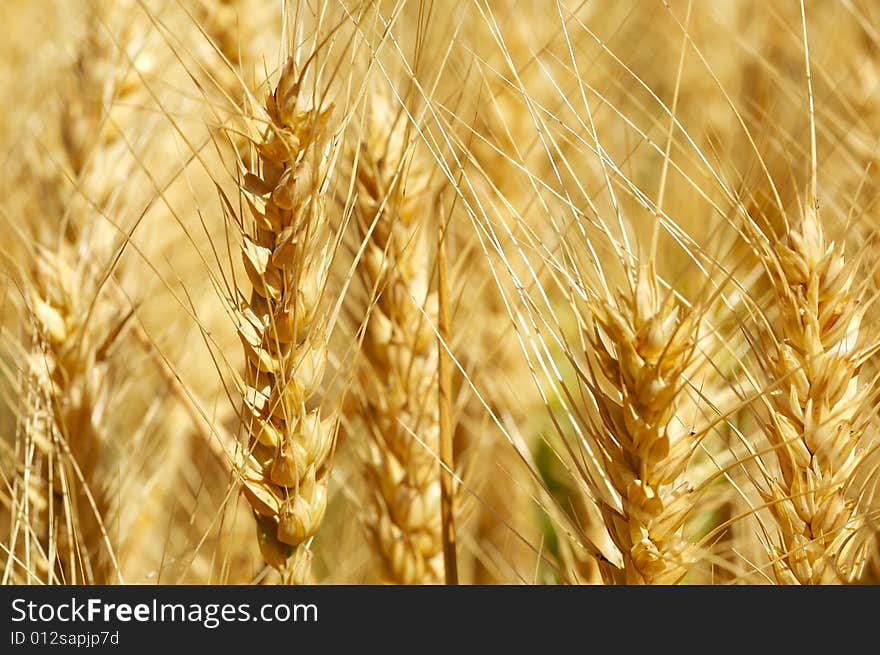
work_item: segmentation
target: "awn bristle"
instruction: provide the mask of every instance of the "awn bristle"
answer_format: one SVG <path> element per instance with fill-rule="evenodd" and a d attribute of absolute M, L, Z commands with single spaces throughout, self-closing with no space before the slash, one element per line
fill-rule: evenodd
<path fill-rule="evenodd" d="M 223 106 L 230 102 L 238 107 L 244 90 L 239 76 L 247 75 L 254 63 L 255 55 L 252 42 L 254 37 L 252 30 L 255 10 L 259 9 L 259 3 L 253 4 L 246 0 L 197 0 L 195 19 L 207 37 L 211 42 L 211 46 L 205 54 L 204 66 L 211 79 L 211 85 L 226 97 Z M 242 153 L 246 139 L 245 135 L 234 133 L 229 135 Z"/>
<path fill-rule="evenodd" d="M 362 416 L 370 437 L 367 449 L 367 475 L 371 503 L 367 520 L 373 546 L 383 565 L 383 579 L 398 584 L 438 583 L 443 580 L 439 464 L 438 346 L 433 327 L 438 319 L 437 293 L 431 289 L 432 263 L 429 175 L 421 160 L 406 145 L 406 118 L 402 112 L 395 113 L 387 99 L 378 94 L 372 95 L 357 164 L 357 203 L 360 225 L 366 240 L 360 271 L 372 302 L 363 342 L 366 364 L 362 376 Z"/>
<path fill-rule="evenodd" d="M 800 226 L 789 232 L 787 243 L 777 242 L 775 250 L 762 256 L 771 280 L 779 319 L 772 333 L 765 331 L 765 365 L 770 392 L 764 395 L 771 416 L 763 428 L 774 447 L 780 475 L 769 479 L 765 499 L 778 524 L 783 541 L 770 547 L 778 583 L 822 584 L 848 580 L 858 573 L 853 565 L 845 563 L 845 551 L 860 524 L 855 509 L 855 501 L 847 498 L 848 481 L 865 454 L 858 446 L 866 390 L 858 379 L 862 355 L 856 348 L 863 312 L 860 295 L 853 286 L 857 267 L 846 258 L 844 245 L 826 242 L 817 209 L 809 207 Z"/>
<path fill-rule="evenodd" d="M 595 327 L 589 338 L 599 363 L 596 378 L 587 381 L 597 403 L 602 423 L 595 432 L 608 480 L 621 501 L 617 507 L 600 497 L 600 505 L 609 533 L 624 560 L 622 570 L 606 563 L 604 572 L 610 582 L 630 584 L 659 584 L 680 582 L 692 560 L 692 549 L 682 536 L 682 527 L 693 498 L 684 474 L 696 446 L 686 421 L 676 414 L 687 371 L 693 362 L 697 316 L 680 305 L 671 292 L 662 298 L 652 266 L 642 264 L 629 294 L 619 293 L 615 304 L 600 299 L 593 307 Z"/>
<path fill-rule="evenodd" d="M 283 69 L 274 92 L 267 96 L 265 110 L 268 122 L 257 145 L 258 168 L 245 176 L 244 194 L 254 220 L 243 236 L 243 260 L 252 288 L 250 299 L 236 310 L 238 330 L 247 360 L 244 381 L 244 426 L 250 438 L 241 465 L 244 492 L 257 517 L 259 543 L 264 559 L 291 581 L 305 580 L 309 553 L 306 541 L 316 533 L 327 507 L 327 489 L 336 430 L 336 417 L 321 418 L 318 393 L 328 357 L 328 320 L 319 305 L 332 255 L 328 240 L 324 195 L 321 187 L 331 162 L 325 132 L 332 107 L 322 108 L 311 103 L 292 57 Z"/>

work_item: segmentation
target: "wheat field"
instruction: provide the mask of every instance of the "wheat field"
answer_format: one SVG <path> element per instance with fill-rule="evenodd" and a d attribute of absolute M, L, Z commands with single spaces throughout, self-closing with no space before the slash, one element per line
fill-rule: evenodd
<path fill-rule="evenodd" d="M 4 584 L 874 584 L 880 575 L 880 310 L 880 272 L 880 5 L 868 0 L 43 0 L 0 2 L 0 67 L 2 317 L 0 340 L 0 569 Z"/>

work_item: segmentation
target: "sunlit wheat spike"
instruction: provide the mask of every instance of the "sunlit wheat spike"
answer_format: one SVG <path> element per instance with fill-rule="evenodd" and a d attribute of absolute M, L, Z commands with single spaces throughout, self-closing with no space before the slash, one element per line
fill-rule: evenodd
<path fill-rule="evenodd" d="M 770 414 L 763 427 L 773 446 L 779 473 L 768 478 L 764 497 L 779 527 L 781 541 L 771 547 L 775 574 L 780 583 L 822 584 L 849 580 L 858 573 L 858 564 L 845 563 L 844 552 L 860 524 L 853 499 L 847 497 L 848 481 L 865 454 L 858 446 L 862 435 L 866 388 L 859 375 L 862 356 L 857 346 L 864 309 L 856 278 L 856 263 L 846 256 L 844 245 L 826 241 L 817 207 L 807 206 L 800 224 L 788 232 L 784 240 L 774 242 L 760 254 L 773 287 L 772 301 L 779 318 L 762 333 L 762 362 L 769 391 L 762 396 Z"/>
<path fill-rule="evenodd" d="M 328 356 L 327 318 L 319 306 L 330 260 L 324 195 L 320 187 L 330 164 L 326 131 L 332 107 L 318 107 L 302 83 L 301 72 L 291 57 L 282 70 L 277 84 L 267 98 L 264 106 L 266 123 L 257 146 L 257 168 L 245 175 L 243 192 L 252 215 L 243 234 L 242 253 L 245 269 L 252 288 L 248 300 L 236 308 L 238 331 L 246 357 L 243 397 L 245 410 L 243 422 L 249 440 L 240 462 L 244 492 L 256 515 L 260 548 L 266 561 L 296 582 L 304 579 L 308 554 L 305 542 L 316 533 L 327 506 L 327 489 L 336 425 L 334 416 L 323 416 L 316 404 L 320 399 L 321 383 Z"/>
<path fill-rule="evenodd" d="M 677 420 L 676 412 L 685 382 L 683 376 L 694 361 L 696 314 L 685 310 L 671 293 L 662 294 L 651 264 L 641 264 L 631 289 L 619 293 L 615 301 L 599 300 L 593 304 L 594 329 L 588 336 L 598 361 L 595 380 L 588 381 L 602 418 L 596 434 L 607 474 L 620 500 L 619 508 L 601 500 L 600 506 L 611 537 L 624 558 L 622 570 L 607 564 L 605 573 L 610 582 L 637 584 L 673 583 L 681 580 L 692 560 L 692 549 L 682 536 L 682 527 L 692 501 L 686 471 L 696 446 L 685 421 Z"/>
<path fill-rule="evenodd" d="M 125 130 L 130 128 L 131 108 L 143 99 L 143 79 L 149 67 L 147 50 L 140 50 L 145 25 L 129 21 L 134 3 L 96 3 L 90 6 L 87 37 L 77 46 L 75 64 L 62 72 L 60 86 L 64 102 L 60 105 L 58 163 L 64 172 L 53 177 L 42 171 L 33 171 L 34 181 L 42 181 L 45 195 L 32 201 L 46 213 L 30 225 L 32 246 L 22 282 L 31 337 L 23 371 L 27 390 L 19 418 L 29 455 L 22 464 L 28 501 L 19 499 L 25 509 L 22 529 L 32 531 L 49 581 L 107 584 L 121 579 L 108 526 L 118 504 L 108 489 L 109 482 L 100 464 L 108 449 L 113 391 L 110 360 L 127 325 L 129 312 L 107 298 L 105 282 L 120 236 L 112 222 L 119 207 L 129 162 Z M 136 56 L 143 70 L 135 70 L 128 56 Z M 29 542 L 18 534 L 17 544 Z"/>
<path fill-rule="evenodd" d="M 436 292 L 430 287 L 433 268 L 429 171 L 407 141 L 407 117 L 383 94 L 375 91 L 368 99 L 364 133 L 360 142 L 356 171 L 358 221 L 365 247 L 360 273 L 371 302 L 362 345 L 366 363 L 360 376 L 362 388 L 362 416 L 370 441 L 365 450 L 371 507 L 368 522 L 372 543 L 383 566 L 383 579 L 399 584 L 439 583 L 443 578 L 438 451 L 439 436 L 438 383 L 437 375 L 438 347 L 434 332 L 438 309 Z"/>

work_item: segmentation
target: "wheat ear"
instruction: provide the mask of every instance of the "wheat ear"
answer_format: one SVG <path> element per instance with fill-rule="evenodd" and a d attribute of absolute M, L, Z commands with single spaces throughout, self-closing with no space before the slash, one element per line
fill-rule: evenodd
<path fill-rule="evenodd" d="M 113 506 L 98 464 L 108 441 L 107 423 L 111 393 L 109 356 L 128 320 L 128 313 L 106 297 L 103 284 L 108 273 L 100 265 L 110 265 L 119 234 L 104 215 L 117 211 L 120 163 L 130 145 L 120 135 L 127 119 L 121 105 L 135 104 L 142 72 L 133 70 L 126 57 L 128 47 L 137 50 L 136 28 L 124 13 L 135 6 L 96 3 L 89 16 L 91 28 L 79 48 L 75 67 L 62 78 L 65 101 L 60 115 L 61 155 L 74 188 L 56 178 L 46 182 L 47 193 L 39 200 L 48 208 L 37 215 L 50 217 L 34 223 L 33 256 L 24 284 L 28 313 L 32 320 L 32 340 L 25 373 L 28 391 L 22 419 L 26 434 L 39 451 L 31 450 L 25 468 L 33 466 L 31 483 L 38 479 L 46 508 L 45 537 L 41 545 L 48 569 L 65 581 L 104 584 L 115 581 L 117 565 L 105 526 Z M 126 16 L 124 27 L 111 36 L 102 20 L 118 28 Z"/>
<path fill-rule="evenodd" d="M 393 111 L 390 102 L 377 92 L 370 98 L 364 136 L 361 141 L 357 167 L 357 204 L 360 223 L 366 243 L 359 271 L 371 298 L 375 298 L 370 310 L 362 347 L 367 362 L 361 374 L 363 399 L 361 411 L 369 435 L 367 476 L 371 499 L 368 527 L 376 553 L 383 564 L 383 579 L 400 584 L 429 584 L 443 581 L 440 490 L 437 450 L 439 445 L 438 348 L 434 331 L 438 309 L 436 292 L 430 289 L 433 255 L 429 239 L 428 172 L 407 146 L 405 115 Z"/>
<path fill-rule="evenodd" d="M 265 112 L 268 122 L 257 145 L 257 169 L 245 175 L 244 192 L 253 220 L 243 236 L 243 260 L 252 288 L 249 299 L 236 309 L 238 330 L 246 357 L 244 384 L 244 426 L 248 435 L 247 452 L 240 457 L 244 492 L 257 517 L 259 543 L 265 560 L 291 581 L 304 580 L 309 552 L 305 542 L 315 534 L 326 510 L 328 481 L 336 429 L 336 417 L 321 418 L 317 395 L 328 356 L 328 319 L 318 308 L 331 258 L 322 186 L 330 161 L 325 131 L 332 107 L 322 108 L 311 103 L 292 57 L 283 68 L 275 90 L 266 97 Z"/>
<path fill-rule="evenodd" d="M 615 303 L 602 299 L 593 304 L 594 329 L 587 336 L 599 362 L 587 383 L 596 401 L 601 421 L 595 432 L 606 474 L 620 502 L 613 505 L 600 494 L 599 504 L 610 535 L 623 557 L 622 570 L 607 563 L 604 573 L 608 582 L 632 584 L 661 584 L 681 581 L 692 558 L 691 549 L 680 533 L 692 499 L 685 474 L 695 446 L 686 422 L 677 415 L 678 400 L 686 383 L 684 375 L 694 361 L 696 315 L 679 304 L 671 292 L 662 297 L 652 265 L 642 263 L 628 293 L 619 293 Z"/>
<path fill-rule="evenodd" d="M 851 579 L 857 572 L 843 561 L 844 550 L 859 526 L 854 500 L 846 498 L 849 479 L 865 455 L 857 446 L 862 432 L 860 418 L 865 390 L 858 377 L 863 354 L 856 349 L 862 315 L 861 298 L 854 285 L 856 265 L 846 258 L 843 244 L 827 243 L 816 207 L 808 207 L 800 225 L 789 232 L 786 242 L 777 242 L 761 256 L 771 281 L 778 320 L 773 328 L 762 332 L 764 347 L 762 361 L 769 392 L 764 395 L 770 417 L 763 427 L 774 448 L 780 475 L 769 477 L 765 499 L 780 529 L 781 542 L 771 546 L 775 575 L 780 583 L 822 584 Z"/>
<path fill-rule="evenodd" d="M 28 305 L 35 329 L 27 372 L 28 386 L 26 428 L 28 436 L 47 457 L 42 466 L 43 483 L 52 497 L 47 508 L 47 554 L 55 547 L 61 568 L 58 573 L 65 582 L 103 584 L 113 581 L 114 563 L 104 524 L 111 506 L 104 483 L 96 476 L 100 454 L 108 439 L 105 424 L 109 393 L 108 372 L 108 354 L 126 321 L 126 316 L 119 317 L 107 301 L 98 296 L 98 286 L 90 271 L 75 266 L 75 251 L 63 246 L 59 250 L 38 252 Z"/>

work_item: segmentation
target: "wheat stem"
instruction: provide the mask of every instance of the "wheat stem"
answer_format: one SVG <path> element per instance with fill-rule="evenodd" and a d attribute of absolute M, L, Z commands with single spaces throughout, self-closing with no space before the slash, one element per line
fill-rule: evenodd
<path fill-rule="evenodd" d="M 438 346 L 439 356 L 438 367 L 439 435 L 442 531 L 445 579 L 447 585 L 458 585 L 458 570 L 456 552 L 455 519 L 455 494 L 453 484 L 453 473 L 455 469 L 451 412 L 452 402 L 452 364 L 447 350 L 449 342 L 449 306 L 447 272 L 447 225 L 441 222 L 438 226 L 437 274 L 438 280 Z"/>

